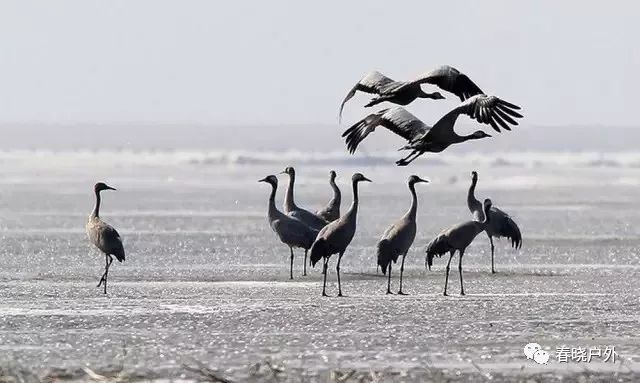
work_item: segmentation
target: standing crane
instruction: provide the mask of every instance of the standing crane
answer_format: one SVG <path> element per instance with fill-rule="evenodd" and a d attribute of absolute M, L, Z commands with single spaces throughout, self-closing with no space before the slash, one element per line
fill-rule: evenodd
<path fill-rule="evenodd" d="M 290 279 L 293 279 L 293 263 L 294 257 L 293 248 L 296 247 L 305 249 L 304 268 L 303 275 L 307 276 L 306 268 L 307 254 L 318 232 L 297 219 L 284 214 L 277 209 L 275 203 L 275 198 L 278 182 L 277 177 L 272 174 L 258 181 L 268 183 L 273 187 L 268 202 L 268 220 L 271 228 L 276 233 L 280 240 L 290 248 Z"/>
<path fill-rule="evenodd" d="M 301 221 L 308 226 L 316 230 L 319 230 L 327 225 L 327 221 L 321 217 L 307 210 L 301 208 L 296 205 L 294 199 L 295 171 L 293 167 L 288 167 L 279 174 L 287 174 L 289 177 L 289 181 L 284 200 L 283 207 L 285 213 Z"/>
<path fill-rule="evenodd" d="M 353 201 L 349 209 L 346 214 L 321 229 L 311 248 L 310 260 L 313 266 L 321 259 L 323 259 L 323 287 L 322 296 L 328 296 L 326 293 L 326 284 L 328 263 L 330 258 L 333 254 L 338 254 L 338 259 L 336 267 L 338 286 L 338 296 L 342 296 L 340 277 L 340 263 L 346 249 L 352 240 L 356 230 L 356 221 L 358 206 L 358 182 L 372 182 L 360 173 L 355 173 L 352 177 Z"/>
<path fill-rule="evenodd" d="M 492 205 L 491 200 L 485 198 L 484 205 L 485 219 L 481 222 L 474 220 L 455 225 L 443 231 L 427 245 L 425 262 L 430 270 L 435 255 L 439 257 L 448 252 L 450 256 L 446 268 L 444 292 L 443 294 L 447 297 L 447 288 L 450 264 L 455 252 L 459 251 L 459 262 L 458 266 L 461 290 L 460 295 L 465 295 L 464 291 L 462 271 L 462 259 L 466 249 L 480 232 L 484 231 L 490 223 L 490 218 L 489 211 Z"/>
<path fill-rule="evenodd" d="M 333 190 L 333 197 L 324 208 L 316 212 L 316 214 L 328 222 L 332 222 L 340 217 L 341 192 L 337 185 L 335 181 L 336 177 L 336 172 L 331 169 L 329 181 L 330 185 Z"/>
<path fill-rule="evenodd" d="M 391 271 L 392 267 L 391 262 L 396 263 L 399 256 L 402 255 L 402 260 L 400 270 L 400 285 L 398 295 L 407 295 L 402 290 L 402 284 L 405 258 L 415 238 L 417 228 L 416 223 L 417 201 L 417 195 L 415 189 L 415 183 L 426 183 L 430 182 L 415 175 L 411 175 L 408 179 L 408 186 L 412 197 L 412 201 L 409 210 L 397 221 L 386 230 L 377 244 L 377 261 L 383 273 L 386 274 L 388 267 L 388 275 L 387 294 L 392 294 L 390 289 Z"/>
<path fill-rule="evenodd" d="M 511 240 L 511 244 L 514 249 L 519 249 L 522 245 L 522 236 L 519 227 L 509 215 L 501 210 L 493 206 L 490 211 L 491 218 L 486 230 L 490 242 L 491 250 L 491 272 L 495 275 L 494 258 L 494 254 L 495 248 L 493 238 L 505 237 Z M 479 221 L 483 221 L 485 216 L 481 202 L 476 199 L 475 194 L 475 190 L 478 179 L 478 173 L 474 170 L 471 174 L 472 178 L 471 184 L 469 188 L 467 199 L 467 204 L 470 211 L 473 215 L 475 220 Z"/>
<path fill-rule="evenodd" d="M 120 235 L 114 228 L 102 220 L 99 215 L 101 200 L 101 191 L 106 190 L 117 190 L 109 186 L 102 182 L 94 184 L 94 191 L 96 199 L 95 207 L 89 216 L 86 226 L 86 232 L 91 243 L 98 248 L 101 252 L 105 254 L 105 270 L 97 286 L 97 287 L 104 286 L 104 294 L 107 294 L 107 286 L 108 272 L 114 257 L 120 262 L 125 261 L 125 253 Z"/>

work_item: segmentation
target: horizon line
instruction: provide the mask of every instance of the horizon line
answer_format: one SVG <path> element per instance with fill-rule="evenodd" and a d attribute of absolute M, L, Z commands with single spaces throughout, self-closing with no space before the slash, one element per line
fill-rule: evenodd
<path fill-rule="evenodd" d="M 20 121 L 16 122 L 6 121 L 0 123 L 0 129 L 7 127 L 69 127 L 92 126 L 127 127 L 127 128 L 144 127 L 196 127 L 219 128 L 256 128 L 260 127 L 277 128 L 281 128 L 307 126 L 337 126 L 346 127 L 351 126 L 348 124 L 341 124 L 337 123 L 333 124 L 325 122 L 316 122 L 260 123 L 250 123 L 198 122 L 191 122 L 169 121 L 165 122 L 149 121 L 89 121 L 67 122 Z M 522 126 L 529 128 L 600 128 L 604 127 L 609 128 L 640 128 L 640 125 L 633 125 L 621 124 L 609 125 L 602 123 L 585 124 L 577 123 L 558 125 L 546 124 L 522 124 Z M 476 123 L 463 123 L 459 126 L 476 126 Z"/>

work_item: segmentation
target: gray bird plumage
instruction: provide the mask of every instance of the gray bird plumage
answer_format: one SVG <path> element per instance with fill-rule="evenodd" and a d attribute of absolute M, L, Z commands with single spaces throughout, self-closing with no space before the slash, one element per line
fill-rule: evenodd
<path fill-rule="evenodd" d="M 513 248 L 518 250 L 522 245 L 522 237 L 520 229 L 513 219 L 506 213 L 492 205 L 490 212 L 490 222 L 487 226 L 486 232 L 490 241 L 491 251 L 491 272 L 495 274 L 494 257 L 495 247 L 493 241 L 493 237 L 499 238 L 504 237 L 509 239 Z M 481 202 L 476 199 L 475 194 L 475 189 L 477 184 L 478 178 L 477 172 L 473 171 L 471 184 L 469 188 L 467 199 L 467 204 L 470 211 L 473 215 L 475 220 L 479 221 L 483 221 L 485 216 Z"/>
<path fill-rule="evenodd" d="M 433 263 L 433 259 L 435 256 L 439 257 L 448 252 L 450 255 L 446 268 L 444 294 L 446 297 L 450 264 L 455 252 L 459 251 L 459 263 L 458 267 L 459 271 L 461 291 L 460 295 L 465 295 L 464 290 L 462 272 L 462 260 L 465 250 L 473 241 L 479 233 L 485 230 L 490 223 L 490 215 L 486 214 L 484 221 L 480 222 L 474 220 L 455 225 L 443 231 L 427 245 L 425 262 L 429 270 Z M 487 213 L 491 208 L 491 201 L 485 198 L 484 205 L 484 211 Z"/>
<path fill-rule="evenodd" d="M 317 235 L 318 231 L 308 226 L 297 219 L 284 214 L 277 209 L 275 203 L 275 197 L 278 183 L 277 176 L 270 175 L 257 182 L 266 182 L 272 186 L 272 190 L 268 202 L 268 220 L 271 228 L 276 233 L 280 240 L 290 248 L 290 279 L 293 279 L 293 260 L 294 256 L 293 247 L 302 248 L 305 250 L 304 269 L 303 275 L 306 275 L 306 263 L 308 251 Z"/>
<path fill-rule="evenodd" d="M 386 274 L 388 268 L 388 275 L 387 294 L 392 294 L 390 289 L 391 271 L 391 262 L 397 263 L 398 257 L 402 254 L 402 259 L 400 271 L 400 285 L 398 294 L 402 295 L 406 294 L 402 291 L 402 282 L 405 258 L 415 238 L 417 227 L 416 223 L 417 201 L 417 195 L 415 189 L 415 184 L 421 182 L 428 183 L 428 181 L 420 178 L 416 175 L 411 175 L 408 180 L 408 186 L 412 197 L 412 201 L 409 210 L 397 221 L 388 228 L 383 234 L 377 245 L 377 261 L 383 273 Z"/>
<path fill-rule="evenodd" d="M 297 219 L 315 230 L 319 230 L 328 224 L 326 220 L 319 216 L 307 210 L 300 208 L 295 204 L 294 195 L 295 175 L 295 171 L 293 167 L 288 167 L 279 174 L 287 174 L 289 177 L 289 181 L 285 195 L 283 206 L 284 212 L 292 217 Z"/>
<path fill-rule="evenodd" d="M 369 115 L 344 131 L 345 142 L 350 153 L 354 153 L 358 145 L 380 125 L 408 141 L 407 145 L 400 150 L 413 150 L 408 156 L 395 163 L 400 166 L 405 166 L 427 151 L 437 153 L 443 151 L 453 144 L 461 143 L 469 140 L 486 138 L 491 136 L 480 130 L 465 136 L 458 135 L 454 129 L 455 123 L 460 115 L 465 114 L 481 123 L 490 125 L 496 132 L 501 132 L 500 127 L 507 130 L 511 130 L 510 125 L 519 125 L 514 119 L 523 117 L 516 110 L 521 108 L 494 96 L 480 95 L 473 96 L 460 104 L 430 127 L 402 107 L 396 107 L 385 109 Z"/>
<path fill-rule="evenodd" d="M 105 254 L 105 270 L 101 278 L 97 287 L 104 285 L 104 294 L 107 294 L 107 281 L 109 269 L 114 257 L 120 262 L 125 261 L 125 253 L 120 235 L 113 227 L 102 221 L 99 215 L 101 200 L 101 191 L 106 190 L 117 190 L 101 182 L 94 185 L 94 190 L 96 201 L 94 208 L 88 219 L 86 226 L 86 232 L 91 243 L 97 247 L 101 252 Z"/>
<path fill-rule="evenodd" d="M 328 263 L 330 258 L 333 254 L 339 254 L 336 268 L 339 292 L 337 296 L 342 296 L 340 277 L 340 267 L 341 259 L 346 249 L 352 240 L 356 230 L 356 222 L 359 198 L 358 197 L 358 183 L 363 181 L 368 182 L 372 182 L 360 173 L 355 173 L 352 177 L 353 201 L 348 211 L 340 218 L 330 223 L 322 229 L 320 231 L 311 248 L 310 259 L 314 266 L 320 259 L 324 259 L 323 264 L 323 273 L 324 275 L 322 296 L 327 296 L 326 291 L 326 283 Z"/>
<path fill-rule="evenodd" d="M 409 82 L 409 84 L 426 84 L 424 83 L 435 85 L 441 89 L 454 94 L 459 97 L 461 101 L 463 101 L 475 95 L 481 94 L 485 93 L 480 88 L 463 73 L 450 66 L 445 65 L 426 73 Z"/>
<path fill-rule="evenodd" d="M 395 81 L 376 71 L 373 71 L 364 76 L 348 93 L 340 106 L 338 118 L 340 122 L 345 104 L 359 91 L 371 94 L 375 94 L 379 95 L 364 106 L 369 107 L 377 104 L 386 101 L 401 105 L 406 105 L 412 102 L 417 98 L 445 99 L 439 92 L 429 93 L 425 93 L 421 88 L 419 82 L 401 82 Z"/>
<path fill-rule="evenodd" d="M 328 222 L 332 222 L 340 217 L 341 192 L 337 185 L 335 181 L 336 177 L 336 172 L 331 169 L 329 183 L 332 188 L 333 192 L 333 197 L 326 206 L 322 209 L 316 212 L 316 214 Z"/>

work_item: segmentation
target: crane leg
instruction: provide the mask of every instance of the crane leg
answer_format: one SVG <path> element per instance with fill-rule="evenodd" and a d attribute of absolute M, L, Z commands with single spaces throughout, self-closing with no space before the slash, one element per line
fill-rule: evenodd
<path fill-rule="evenodd" d="M 393 294 L 390 289 L 390 285 L 391 275 L 392 266 L 391 262 L 389 262 L 388 269 L 388 283 L 387 290 L 386 294 Z"/>
<path fill-rule="evenodd" d="M 304 267 L 303 276 L 306 276 L 307 274 L 307 261 L 308 251 L 309 250 L 305 249 L 304 258 Z"/>
<path fill-rule="evenodd" d="M 108 271 L 110 266 L 113 261 L 113 259 L 110 255 L 106 254 L 105 255 L 105 271 L 102 276 L 97 287 L 99 287 L 104 284 L 104 294 L 107 294 L 107 283 Z"/>
<path fill-rule="evenodd" d="M 105 271 L 102 275 L 97 286 L 98 287 L 99 287 L 104 283 L 105 279 L 106 269 L 106 265 L 108 262 L 108 257 L 109 256 L 105 255 Z"/>
<path fill-rule="evenodd" d="M 417 150 L 413 150 L 411 154 L 410 154 L 406 157 L 397 161 L 396 160 L 396 165 L 401 166 L 406 166 L 423 154 L 424 153 Z"/>
<path fill-rule="evenodd" d="M 290 279 L 293 280 L 293 269 L 294 255 L 292 247 L 290 247 Z"/>
<path fill-rule="evenodd" d="M 454 254 L 454 250 L 450 252 L 450 257 L 447 264 L 446 268 L 445 283 L 444 291 L 443 295 L 445 296 L 449 295 L 447 293 L 448 275 L 449 277 L 450 265 L 451 261 Z"/>
<path fill-rule="evenodd" d="M 461 288 L 460 295 L 465 295 L 463 283 L 462 263 L 462 259 L 464 254 L 464 250 L 460 250 L 459 253 L 459 263 L 458 267 L 460 280 L 460 284 Z"/>
<path fill-rule="evenodd" d="M 338 259 L 336 267 L 337 276 L 338 284 L 338 296 L 342 297 L 343 295 L 341 289 L 340 269 L 340 267 L 341 259 L 344 253 L 340 253 L 338 257 Z"/>
<path fill-rule="evenodd" d="M 327 271 L 329 258 L 325 258 L 323 261 L 323 272 L 324 276 L 323 283 L 323 287 L 322 296 L 328 296 L 326 293 L 326 287 Z"/>
<path fill-rule="evenodd" d="M 494 254 L 495 248 L 492 236 L 489 236 L 490 243 L 491 247 L 491 273 L 494 274 L 496 273 L 494 265 Z"/>
<path fill-rule="evenodd" d="M 106 295 L 107 291 L 107 286 L 108 272 L 113 261 L 113 259 L 109 254 L 109 260 L 107 268 L 105 277 L 104 292 Z"/>
<path fill-rule="evenodd" d="M 407 253 L 405 253 L 402 258 L 402 261 L 400 271 L 400 285 L 398 293 L 398 295 L 408 295 L 408 294 L 403 292 L 402 290 L 403 278 L 404 265 L 406 254 Z"/>
<path fill-rule="evenodd" d="M 408 164 L 407 160 L 411 157 L 417 153 L 417 150 L 413 150 L 409 155 L 397 161 L 396 160 L 396 165 L 401 166 L 405 166 Z"/>
<path fill-rule="evenodd" d="M 408 161 L 407 164 L 411 163 L 413 161 L 419 157 L 424 153 L 422 152 L 417 152 L 415 156 Z"/>

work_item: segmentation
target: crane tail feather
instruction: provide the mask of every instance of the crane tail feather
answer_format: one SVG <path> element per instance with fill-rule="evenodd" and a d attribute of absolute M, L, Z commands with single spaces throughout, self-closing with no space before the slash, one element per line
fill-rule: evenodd
<path fill-rule="evenodd" d="M 116 248 L 110 253 L 120 262 L 124 262 L 125 260 L 125 251 L 123 246 L 121 242 L 119 242 L 116 246 Z"/>
<path fill-rule="evenodd" d="M 328 256 L 329 254 L 328 244 L 324 238 L 318 238 L 312 245 L 310 251 L 310 259 L 313 267 L 315 267 L 316 263 L 324 257 Z"/>
<path fill-rule="evenodd" d="M 440 257 L 444 254 L 450 251 L 450 247 L 448 244 L 447 238 L 443 235 L 439 235 L 430 242 L 426 247 L 426 256 L 425 263 L 430 271 L 433 261 L 434 257 Z"/>
<path fill-rule="evenodd" d="M 504 220 L 499 234 L 504 237 L 510 238 L 511 242 L 512 248 L 516 249 L 520 249 L 522 245 L 522 237 L 521 232 L 518 226 L 515 222 L 510 216 L 506 216 Z"/>
<path fill-rule="evenodd" d="M 383 275 L 386 275 L 387 268 L 393 259 L 393 250 L 388 240 L 383 239 L 377 243 L 377 263 L 381 268 Z"/>

